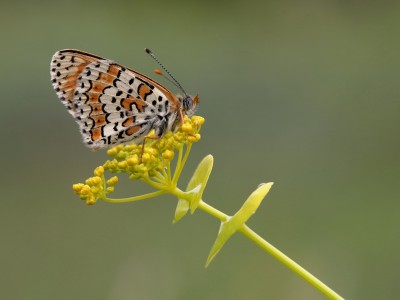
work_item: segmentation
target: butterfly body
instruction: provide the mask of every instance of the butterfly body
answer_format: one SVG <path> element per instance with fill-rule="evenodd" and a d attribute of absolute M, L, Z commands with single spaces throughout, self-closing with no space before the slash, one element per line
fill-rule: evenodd
<path fill-rule="evenodd" d="M 187 95 L 181 97 L 173 95 L 168 89 L 148 77 L 128 68 L 122 66 L 111 60 L 102 58 L 79 50 L 66 49 L 56 52 L 52 58 L 50 70 L 52 83 L 57 95 L 79 125 L 85 144 L 94 150 L 121 143 L 128 142 L 141 143 L 151 130 L 155 130 L 156 136 L 160 137 L 168 131 L 176 128 L 184 115 L 192 116 L 198 104 L 198 96 L 193 98 Z"/>

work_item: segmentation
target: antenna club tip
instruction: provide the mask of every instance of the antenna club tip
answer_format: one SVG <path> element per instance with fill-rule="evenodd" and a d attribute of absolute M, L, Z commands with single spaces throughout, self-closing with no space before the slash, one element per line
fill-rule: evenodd
<path fill-rule="evenodd" d="M 146 48 L 145 47 L 145 52 L 149 54 L 151 54 L 152 53 L 150 49 Z"/>

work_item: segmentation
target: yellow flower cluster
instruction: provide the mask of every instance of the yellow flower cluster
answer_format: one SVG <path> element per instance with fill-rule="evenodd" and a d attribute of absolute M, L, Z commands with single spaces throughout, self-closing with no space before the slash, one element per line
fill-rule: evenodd
<path fill-rule="evenodd" d="M 118 178 L 115 176 L 112 177 L 105 182 L 104 175 L 104 167 L 100 166 L 94 170 L 94 176 L 89 178 L 85 182 L 85 184 L 81 183 L 74 184 L 73 187 L 74 192 L 79 195 L 82 200 L 86 200 L 86 204 L 90 205 L 95 203 L 97 199 L 102 198 L 107 194 L 114 192 L 114 187 L 118 182 Z"/>
<path fill-rule="evenodd" d="M 139 145 L 133 144 L 124 145 L 120 144 L 108 150 L 106 153 L 114 159 L 106 161 L 104 165 L 96 168 L 94 172 L 94 176 L 87 179 L 85 183 L 74 184 L 73 187 L 74 192 L 79 195 L 81 199 L 86 200 L 86 204 L 94 204 L 97 199 L 104 199 L 105 195 L 114 191 L 114 186 L 118 181 L 118 177 L 113 177 L 106 182 L 104 178 L 104 171 L 106 170 L 116 174 L 121 172 L 129 174 L 129 179 L 141 179 L 155 176 L 162 170 L 169 166 L 170 161 L 174 158 L 174 150 L 181 150 L 184 145 L 188 146 L 200 140 L 200 135 L 199 133 L 201 126 L 204 122 L 204 118 L 199 116 L 193 116 L 190 118 L 185 116 L 182 125 L 174 132 L 168 132 L 161 138 L 154 136 L 154 132 L 150 133 L 145 139 L 144 143 Z"/>
<path fill-rule="evenodd" d="M 104 165 L 104 169 L 114 173 L 121 172 L 128 173 L 131 179 L 139 179 L 144 177 L 153 176 L 159 171 L 166 167 L 170 161 L 174 158 L 174 151 L 179 149 L 186 145 L 200 140 L 200 136 L 199 131 L 201 126 L 204 122 L 204 118 L 197 116 L 190 118 L 185 116 L 183 125 L 175 132 L 168 132 L 161 138 L 156 137 L 153 132 L 146 138 L 143 144 L 138 145 L 134 144 L 124 145 L 119 145 L 112 148 L 107 151 L 108 155 L 115 159 L 107 161 Z"/>

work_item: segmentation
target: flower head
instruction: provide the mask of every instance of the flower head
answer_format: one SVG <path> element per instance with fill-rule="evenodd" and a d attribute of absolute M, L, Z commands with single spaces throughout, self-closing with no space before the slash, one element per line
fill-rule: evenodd
<path fill-rule="evenodd" d="M 179 149 L 186 145 L 200 140 L 199 130 L 204 121 L 203 117 L 195 116 L 191 118 L 185 116 L 183 125 L 175 132 L 167 132 L 163 137 L 159 138 L 154 135 L 154 131 L 149 134 L 145 139 L 144 143 L 140 145 L 131 144 L 127 145 L 118 145 L 108 150 L 107 154 L 114 158 L 104 163 L 104 169 L 114 173 L 121 172 L 128 173 L 131 179 L 138 179 L 149 176 L 153 176 L 167 166 L 174 157 L 174 151 Z"/>
<path fill-rule="evenodd" d="M 107 194 L 114 191 L 114 185 L 118 182 L 118 178 L 114 177 L 106 181 L 104 177 L 104 171 L 108 171 L 112 173 L 127 173 L 131 180 L 141 179 L 148 182 L 150 178 L 155 178 L 159 183 L 166 168 L 169 168 L 171 160 L 175 158 L 175 150 L 181 151 L 184 146 L 190 147 L 191 144 L 200 140 L 200 135 L 199 133 L 201 126 L 204 122 L 204 118 L 197 116 L 190 117 L 185 116 L 182 125 L 174 132 L 168 132 L 160 138 L 154 135 L 154 130 L 146 137 L 143 143 L 138 145 L 134 144 L 121 145 L 121 144 L 109 149 L 106 153 L 113 158 L 105 162 L 103 166 L 96 168 L 94 172 L 94 176 L 87 179 L 85 183 L 73 184 L 73 190 L 88 204 L 94 204 L 97 199 L 104 199 Z"/>

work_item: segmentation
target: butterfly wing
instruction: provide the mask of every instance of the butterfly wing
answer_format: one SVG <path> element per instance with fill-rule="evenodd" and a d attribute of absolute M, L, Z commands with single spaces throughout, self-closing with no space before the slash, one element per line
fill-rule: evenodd
<path fill-rule="evenodd" d="M 161 136 L 173 127 L 179 114 L 180 104 L 176 97 L 167 89 L 144 75 L 122 66 L 110 60 L 77 50 L 61 50 L 54 54 L 51 64 L 51 78 L 53 86 L 59 98 L 79 125 L 85 144 L 95 150 L 120 143 L 130 141 L 140 143 L 151 130 L 155 128 L 157 136 Z"/>

